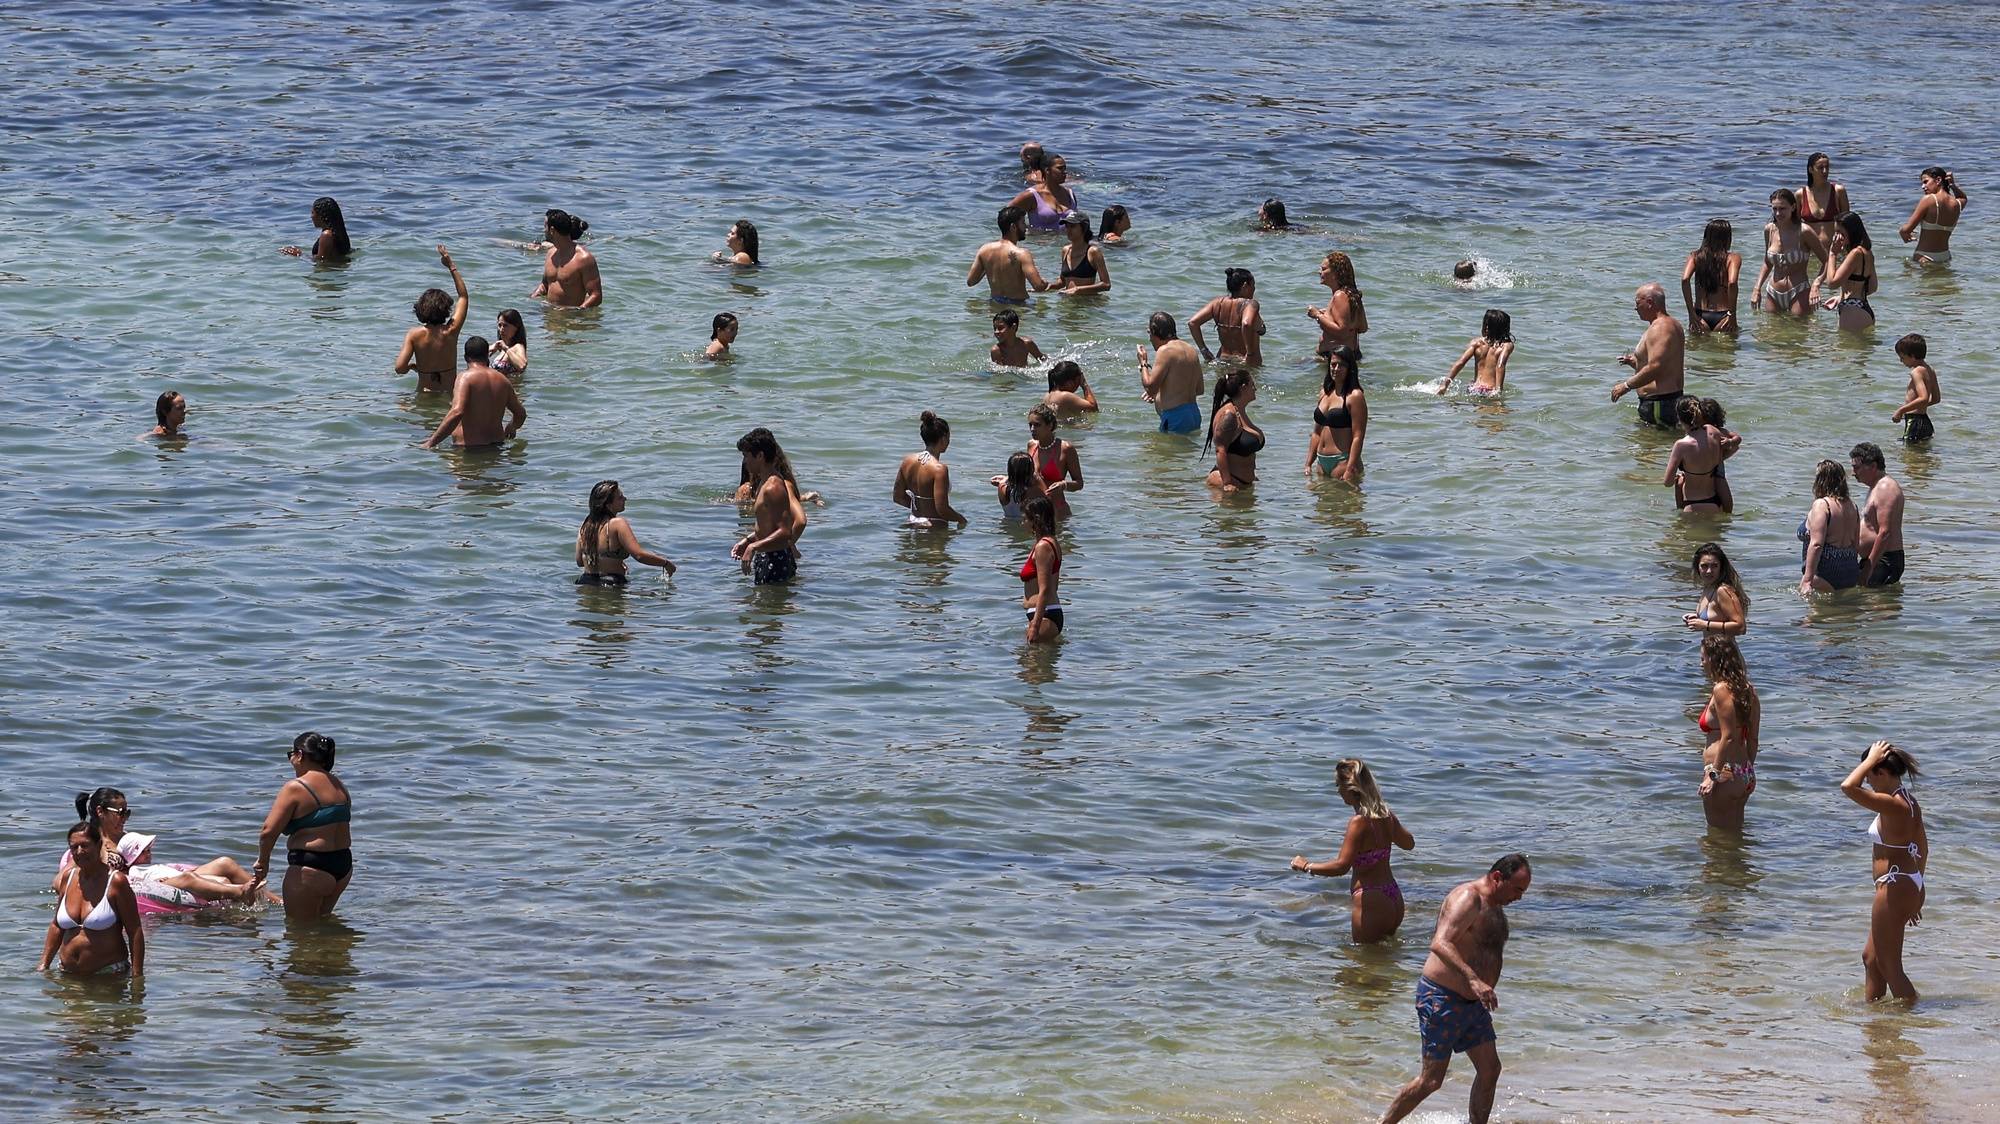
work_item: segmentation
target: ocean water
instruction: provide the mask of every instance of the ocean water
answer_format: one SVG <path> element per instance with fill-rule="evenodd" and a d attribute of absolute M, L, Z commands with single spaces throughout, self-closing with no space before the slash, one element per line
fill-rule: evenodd
<path fill-rule="evenodd" d="M 1504 1120 L 1974 1121 L 1994 1115 L 1999 802 L 1990 696 L 2000 684 L 1996 451 L 1982 401 L 1996 374 L 1988 189 L 2000 128 L 1985 98 L 2000 19 L 1985 6 L 1445 4 L 1365 14 L 1304 6 L 702 7 L 514 2 L 443 9 L 363 4 L 37 5 L 0 11 L 12 79 L 0 93 L 0 344 L 8 372 L 0 428 L 0 920 L 19 970 L 0 975 L 0 1115 L 9 1119 L 1368 1120 L 1417 1066 L 1411 992 L 1442 894 L 1512 849 L 1535 862 L 1501 983 Z M 1724 401 L 1746 445 L 1730 465 L 1735 517 L 1678 519 L 1658 479 L 1670 442 L 1607 401 L 1641 281 L 1673 281 L 1708 218 L 1731 218 L 1751 277 L 1768 191 L 1798 183 L 1809 150 L 1825 150 L 1876 236 L 1882 279 L 1871 338 L 1748 312 L 1743 337 L 1691 348 L 1689 386 Z M 273 911 L 154 922 L 143 990 L 32 975 L 73 793 L 120 786 L 165 859 L 248 858 L 296 732 L 332 733 L 355 800 L 356 877 L 332 927 L 290 930 Z M 1023 333 L 1085 366 L 1104 414 L 1070 430 L 1087 480 L 1064 532 L 1065 639 L 1027 649 L 1013 574 L 1029 544 L 978 485 L 1020 447 L 1042 375 L 987 369 L 989 306 L 960 283 L 1030 137 L 1067 156 L 1086 210 L 1123 202 L 1135 221 L 1103 298 L 1038 298 Z M 1270 330 L 1254 417 L 1271 439 L 1254 491 L 1217 501 L 1194 443 L 1157 434 L 1130 359 L 1153 309 L 1185 317 L 1219 292 L 1225 266 L 1253 268 Z M 531 332 L 523 438 L 499 457 L 415 449 L 442 412 L 389 368 L 442 241 L 472 284 L 471 333 L 520 306 Z M 1746 659 L 1766 706 L 1760 784 L 1741 837 L 1708 836 L 1699 808 L 1692 549 L 1722 541 L 1753 598 Z M 1861 812 L 1835 786 L 1874 737 L 1914 750 L 1934 852 L 1928 901 L 1905 960 L 1925 1000 L 1907 1013 L 1862 1004 L 1859 959 L 1871 894 Z M 1807 604 L 1792 593 L 1814 462 L 1876 440 L 1909 493 L 1905 586 Z M 1305 481 L 1318 260 L 1333 247 L 1353 254 L 1368 301 L 1369 472 L 1362 489 Z M 1397 941 L 1361 948 L 1347 940 L 1345 883 L 1290 874 L 1292 854 L 1330 855 L 1344 821 L 1331 766 L 1363 756 L 1419 846 L 1395 861 L 1411 910 Z M 808 487 L 823 492 L 791 587 L 754 590 L 732 563 L 737 435 L 773 427 Z M 592 482 L 621 479 L 638 536 L 682 567 L 619 593 L 572 587 L 571 542 Z M 606 283 L 600 312 L 551 313 L 528 299 L 539 264 L 517 247 L 552 205 L 586 217 Z M 963 532 L 913 537 L 887 494 L 924 408 L 948 417 Z M 1947 271 L 1911 268 L 1894 239 L 1930 163 L 1950 165 L 1973 196 Z M 1491 306 L 1511 312 L 1518 347 L 1504 401 L 1428 394 Z M 1895 443 L 1904 376 L 1889 343 L 1923 332 L 1945 391 L 1930 449 Z M 360 251 L 344 268 L 285 259 L 319 193 L 339 197 Z M 765 268 L 745 274 L 706 264 L 738 217 L 761 228 Z M 136 441 L 168 386 L 191 399 L 185 448 Z M 719 310 L 742 318 L 732 362 L 696 361 Z M 1307 231 L 1254 234 L 1255 204 L 1273 194 Z M 1419 1119 L 1463 1119 L 1464 1061 Z M 1503 283 L 1467 293 L 1446 279 L 1470 255 Z M 1052 276 L 1058 243 L 1029 242 Z"/>

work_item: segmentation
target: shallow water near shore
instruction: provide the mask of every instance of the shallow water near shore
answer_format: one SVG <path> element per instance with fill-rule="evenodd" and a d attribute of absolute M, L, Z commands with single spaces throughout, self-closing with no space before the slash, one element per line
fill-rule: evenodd
<path fill-rule="evenodd" d="M 18 970 L 0 978 L 0 1117 L 69 1119 L 1348 1120 L 1371 1118 L 1418 1063 L 1411 994 L 1441 895 L 1511 849 L 1535 863 L 1501 982 L 1501 1120 L 1974 1121 L 1999 1113 L 1994 692 L 2000 684 L 1999 452 L 1983 404 L 1995 373 L 1990 162 L 2000 130 L 1977 88 L 2000 30 L 1992 10 L 1744 7 L 1716 31 L 1709 6 L 1454 5 L 1387 15 L 1102 6 L 1064 35 L 1010 29 L 973 10 L 569 7 L 513 2 L 440 15 L 363 2 L 331 21 L 300 5 L 43 6 L 0 16 L 14 70 L 0 113 L 0 344 L 8 361 L 0 534 L 0 924 Z M 1881 253 L 1872 337 L 1755 314 L 1740 339 L 1695 341 L 1688 376 L 1747 438 L 1729 469 L 1735 516 L 1678 519 L 1659 477 L 1671 442 L 1608 401 L 1640 281 L 1673 282 L 1709 217 L 1731 218 L 1750 281 L 1768 191 L 1796 184 L 1811 149 L 1828 150 Z M 333 733 L 355 801 L 355 884 L 327 927 L 238 911 L 151 923 L 144 989 L 29 973 L 55 898 L 46 889 L 78 789 L 120 786 L 166 861 L 249 858 L 294 733 Z M 1104 414 L 1069 429 L 1087 478 L 1063 535 L 1067 635 L 1055 649 L 1026 649 L 1014 572 L 1029 544 L 981 485 L 1023 441 L 1042 373 L 987 370 L 990 307 L 960 283 L 1030 136 L 1068 157 L 1086 210 L 1125 203 L 1136 224 L 1103 298 L 1036 298 L 1022 332 L 1085 367 Z M 1254 269 L 1270 331 L 1253 416 L 1270 438 L 1253 493 L 1215 499 L 1196 443 L 1157 434 L 1130 359 L 1154 308 L 1186 321 L 1236 264 Z M 497 455 L 414 449 L 444 411 L 388 369 L 444 241 L 474 290 L 469 334 L 520 306 L 531 332 L 523 439 Z M 1741 838 L 1706 836 L 1698 797 L 1700 678 L 1688 557 L 1705 540 L 1725 544 L 1753 598 L 1746 658 L 1765 705 L 1759 785 Z M 1865 816 L 1835 785 L 1876 736 L 1913 749 L 1935 857 L 1906 961 L 1924 1002 L 1904 1013 L 1859 1001 L 1869 895 Z M 1905 586 L 1805 603 L 1793 593 L 1814 461 L 1877 441 L 1910 494 Z M 1362 490 L 1304 479 L 1319 258 L 1348 250 L 1367 294 L 1368 473 Z M 1332 855 L 1343 822 L 1332 762 L 1365 757 L 1419 848 L 1394 860 L 1411 908 L 1396 942 L 1352 946 L 1344 882 L 1290 874 L 1292 854 Z M 737 435 L 773 427 L 818 507 L 791 587 L 753 589 L 732 562 Z M 593 482 L 620 479 L 638 537 L 682 566 L 619 591 L 575 589 L 570 547 Z M 539 263 L 516 247 L 552 205 L 588 218 L 608 297 L 598 312 L 551 312 L 528 300 Z M 906 532 L 889 485 L 924 408 L 949 418 L 959 532 Z M 1953 165 L 1973 195 L 1949 270 L 1917 271 L 1894 237 L 1929 163 Z M 1510 311 L 1518 346 L 1504 399 L 1428 394 L 1492 306 Z M 1945 391 L 1928 449 L 1896 442 L 1905 375 L 1889 344 L 1925 333 Z M 343 268 L 285 259 L 318 193 L 339 197 L 361 252 Z M 184 448 L 135 441 L 169 385 L 192 402 Z M 707 264 L 739 216 L 763 230 L 762 270 Z M 697 362 L 712 314 L 742 318 L 732 361 Z M 1464 1060 L 1417 1120 L 1464 1119 Z M 1310 233 L 1257 235 L 1249 221 L 1270 194 Z M 1448 281 L 1463 256 L 1507 283 L 1462 292 Z M 1867 26 L 1868 44 L 1825 57 L 1827 27 Z M 1773 109 L 1766 74 L 1811 74 Z M 1051 277 L 1060 243 L 1029 242 Z"/>

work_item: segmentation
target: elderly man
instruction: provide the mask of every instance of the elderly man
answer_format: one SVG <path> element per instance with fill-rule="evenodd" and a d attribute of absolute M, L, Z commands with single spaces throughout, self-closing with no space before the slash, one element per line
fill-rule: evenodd
<path fill-rule="evenodd" d="M 1633 351 L 1619 357 L 1618 361 L 1635 371 L 1631 377 L 1614 385 L 1611 396 L 1614 403 L 1628 392 L 1638 392 L 1640 396 L 1638 411 L 1640 420 L 1657 427 L 1671 429 L 1677 426 L 1675 406 L 1683 394 L 1685 369 L 1685 330 L 1675 318 L 1666 314 L 1666 296 L 1664 288 L 1658 283 L 1649 283 L 1636 290 L 1634 304 L 1636 313 L 1648 326 Z"/>

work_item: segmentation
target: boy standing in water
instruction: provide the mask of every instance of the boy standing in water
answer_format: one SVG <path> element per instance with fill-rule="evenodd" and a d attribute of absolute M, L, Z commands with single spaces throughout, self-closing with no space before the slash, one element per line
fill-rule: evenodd
<path fill-rule="evenodd" d="M 1008 309 L 996 314 L 992 319 L 995 342 L 990 351 L 990 361 L 997 365 L 1013 367 L 1024 367 L 1031 361 L 1041 361 L 1045 357 L 1031 338 L 1021 337 L 1018 333 L 1020 318 L 1018 312 Z"/>
<path fill-rule="evenodd" d="M 1895 345 L 1896 354 L 1911 372 L 1905 403 L 1894 412 L 1891 420 L 1905 423 L 1904 443 L 1915 444 L 1930 440 L 1934 433 L 1934 427 L 1928 416 L 1928 408 L 1941 402 L 1941 393 L 1936 372 L 1927 364 L 1927 341 L 1921 334 L 1910 333 L 1899 339 Z"/>

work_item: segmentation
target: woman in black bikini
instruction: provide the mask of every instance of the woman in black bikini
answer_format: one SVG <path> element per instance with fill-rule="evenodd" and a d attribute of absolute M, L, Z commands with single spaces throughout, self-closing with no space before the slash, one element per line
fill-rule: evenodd
<path fill-rule="evenodd" d="M 1106 292 L 1111 288 L 1111 282 L 1102 249 L 1092 241 L 1092 234 L 1087 216 L 1077 211 L 1069 211 L 1061 219 L 1068 241 L 1063 250 L 1059 290 L 1067 296 Z"/>
<path fill-rule="evenodd" d="M 1256 282 L 1250 270 L 1232 267 L 1225 270 L 1226 295 L 1213 299 L 1187 321 L 1192 339 L 1206 362 L 1215 360 L 1202 334 L 1201 327 L 1212 321 L 1216 326 L 1222 359 L 1250 366 L 1262 365 L 1261 338 L 1267 330 L 1256 298 Z"/>
<path fill-rule="evenodd" d="M 1329 350 L 1327 368 L 1313 414 L 1314 425 L 1305 464 L 1308 479 L 1316 469 L 1327 477 L 1355 482 L 1361 470 L 1361 452 L 1366 431 L 1368 414 L 1365 394 L 1358 380 L 1358 351 L 1344 344 L 1336 344 Z"/>
<path fill-rule="evenodd" d="M 343 783 L 332 774 L 335 755 L 335 739 L 310 732 L 297 737 L 287 758 L 296 775 L 280 788 L 260 832 L 259 857 L 251 872 L 258 886 L 267 878 L 272 849 L 280 833 L 289 837 L 288 867 L 282 886 L 287 918 L 314 920 L 329 914 L 351 881 L 353 866 L 350 829 L 351 797 Z"/>
<path fill-rule="evenodd" d="M 1870 238 L 1859 215 L 1849 210 L 1839 216 L 1833 243 L 1834 256 L 1839 262 L 1838 266 L 1830 268 L 1822 284 L 1839 285 L 1840 297 L 1830 305 L 1837 309 L 1840 328 L 1845 331 L 1863 331 L 1873 327 L 1876 318 L 1867 297 L 1877 289 L 1879 282 Z"/>
<path fill-rule="evenodd" d="M 1392 845 L 1408 851 L 1414 849 L 1414 839 L 1385 804 L 1370 770 L 1360 759 L 1343 759 L 1336 766 L 1337 792 L 1352 811 L 1338 856 L 1331 860 L 1315 864 L 1298 854 L 1291 862 L 1291 869 L 1324 877 L 1351 873 L 1351 935 L 1358 944 L 1382 940 L 1396 933 L 1405 914 L 1405 902 L 1388 863 Z"/>
<path fill-rule="evenodd" d="M 1742 256 L 1730 250 L 1733 234 L 1732 226 L 1726 219 L 1713 219 L 1706 226 L 1701 247 L 1686 259 L 1681 285 L 1689 330 L 1696 333 L 1715 332 L 1735 333 L 1738 327 L 1736 314 Z"/>
<path fill-rule="evenodd" d="M 1712 513 L 1722 511 L 1715 475 L 1724 458 L 1698 399 L 1684 395 L 1675 404 L 1675 413 L 1686 434 L 1673 446 L 1662 482 L 1663 486 L 1674 487 L 1676 506 L 1684 513 Z"/>
<path fill-rule="evenodd" d="M 627 500 L 616 480 L 604 480 L 595 485 L 590 493 L 590 511 L 580 527 L 576 542 L 576 563 L 586 571 L 575 581 L 577 585 L 625 586 L 629 582 L 624 562 L 628 558 L 639 563 L 661 567 L 670 576 L 677 569 L 670 560 L 647 550 L 640 544 L 623 515 Z"/>
<path fill-rule="evenodd" d="M 1255 457 L 1265 444 L 1264 432 L 1248 420 L 1247 407 L 1256 397 L 1255 383 L 1249 371 L 1239 370 L 1220 377 L 1213 392 L 1208 432 L 1203 448 L 1204 454 L 1212 444 L 1216 450 L 1216 467 L 1206 476 L 1209 486 L 1227 494 L 1248 487 L 1255 483 Z"/>

